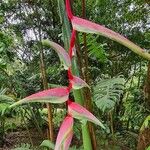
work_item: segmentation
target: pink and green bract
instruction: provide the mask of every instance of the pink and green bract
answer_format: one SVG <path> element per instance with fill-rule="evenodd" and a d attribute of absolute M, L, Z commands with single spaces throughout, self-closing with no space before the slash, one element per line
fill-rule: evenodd
<path fill-rule="evenodd" d="M 42 41 L 43 45 L 50 47 L 52 47 L 57 53 L 59 57 L 61 62 L 63 63 L 64 69 L 69 70 L 67 69 L 71 67 L 71 61 L 69 56 L 65 49 L 58 44 L 54 42 L 48 40 L 44 40 Z"/>
<path fill-rule="evenodd" d="M 68 88 L 66 87 L 62 87 L 60 88 L 56 88 L 44 90 L 31 95 L 11 105 L 10 107 L 13 107 L 24 103 L 31 102 L 43 102 L 58 103 L 62 103 L 68 100 L 69 94 Z"/>
<path fill-rule="evenodd" d="M 60 127 L 59 132 L 57 136 L 55 148 L 55 150 L 62 150 L 60 149 L 66 150 L 68 149 L 72 139 L 73 133 L 73 118 L 71 116 L 67 116 L 64 120 Z"/>
<path fill-rule="evenodd" d="M 72 80 L 71 78 L 70 81 L 72 85 L 72 88 L 75 89 L 80 89 L 84 87 L 86 87 L 90 88 L 88 84 L 83 80 L 80 78 L 76 76 L 73 76 Z"/>
<path fill-rule="evenodd" d="M 105 129 L 104 125 L 91 113 L 86 109 L 82 106 L 74 102 L 70 101 L 68 101 L 68 111 L 69 115 L 73 117 L 74 118 L 81 120 L 83 122 L 85 121 L 86 124 L 86 121 L 90 121 L 100 126 Z"/>

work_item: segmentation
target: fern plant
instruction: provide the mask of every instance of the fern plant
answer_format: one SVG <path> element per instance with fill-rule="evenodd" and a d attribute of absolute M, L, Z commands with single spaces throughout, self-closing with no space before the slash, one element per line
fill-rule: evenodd
<path fill-rule="evenodd" d="M 88 43 L 87 44 L 88 54 L 91 58 L 95 58 L 99 61 L 101 62 L 105 62 L 107 58 L 106 59 L 106 55 L 105 48 L 106 44 L 102 44 L 98 42 L 98 40 L 99 36 L 97 35 L 93 35 L 87 34 L 86 38 L 87 38 Z M 84 44 L 81 42 L 85 41 L 83 39 L 83 36 L 80 36 L 81 44 Z"/>
<path fill-rule="evenodd" d="M 98 80 L 96 84 L 97 85 L 93 87 L 94 92 L 93 90 L 93 93 L 94 101 L 97 107 L 104 112 L 105 111 L 109 111 L 113 109 L 116 104 L 120 99 L 121 94 L 123 93 L 124 85 L 125 81 L 124 78 L 120 77 L 115 77 L 117 78 L 107 79 L 100 81 Z"/>
<path fill-rule="evenodd" d="M 11 150 L 33 150 L 31 147 L 31 145 L 27 143 L 22 143 L 19 145 L 17 145 L 17 147 Z"/>

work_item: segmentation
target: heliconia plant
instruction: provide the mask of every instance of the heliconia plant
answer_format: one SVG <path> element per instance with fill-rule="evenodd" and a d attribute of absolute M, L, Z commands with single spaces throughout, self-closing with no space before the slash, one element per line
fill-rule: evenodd
<path fill-rule="evenodd" d="M 132 50 L 132 51 L 145 58 L 149 60 L 150 60 L 150 54 L 147 53 L 142 49 L 121 35 L 103 26 L 99 25 L 87 20 L 74 16 L 71 10 L 70 4 L 70 0 L 66 0 L 66 8 L 68 16 L 72 24 L 73 29 L 70 41 L 70 46 L 68 54 L 67 51 L 57 43 L 47 40 L 43 40 L 42 43 L 44 45 L 53 48 L 59 56 L 60 60 L 64 67 L 64 69 L 68 71 L 68 77 L 69 83 L 68 87 L 62 87 L 45 90 L 34 94 L 27 97 L 17 102 L 10 106 L 11 108 L 16 106 L 17 105 L 30 102 L 37 102 L 62 103 L 66 102 L 67 106 L 68 106 L 67 115 L 63 121 L 60 127 L 57 137 L 55 146 L 55 150 L 68 150 L 73 136 L 73 130 L 74 118 L 79 119 L 81 123 L 86 124 L 87 120 L 88 121 L 92 122 L 100 126 L 105 129 L 104 125 L 90 112 L 87 110 L 82 106 L 74 102 L 70 99 L 69 98 L 69 94 L 73 88 L 74 90 L 79 89 L 86 87 L 90 88 L 87 83 L 80 78 L 72 74 L 72 59 L 75 54 L 76 54 L 75 49 L 76 32 L 78 31 L 82 32 L 99 34 L 106 37 L 118 42 Z"/>

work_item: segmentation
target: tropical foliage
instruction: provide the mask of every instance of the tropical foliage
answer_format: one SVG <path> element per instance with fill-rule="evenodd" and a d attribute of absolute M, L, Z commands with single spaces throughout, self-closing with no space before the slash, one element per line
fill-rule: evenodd
<path fill-rule="evenodd" d="M 94 149 L 98 150 L 115 149 L 135 149 L 142 150 L 149 149 L 150 143 L 150 129 L 149 125 L 150 105 L 150 66 L 149 62 L 150 58 L 149 51 L 150 46 L 149 21 L 149 11 L 150 5 L 149 1 L 129 0 L 101 0 L 79 1 L 59 0 L 55 1 L 49 0 L 38 1 L 32 0 L 2 0 L 0 7 L 0 108 L 0 148 L 7 149 L 81 149 L 91 150 Z"/>

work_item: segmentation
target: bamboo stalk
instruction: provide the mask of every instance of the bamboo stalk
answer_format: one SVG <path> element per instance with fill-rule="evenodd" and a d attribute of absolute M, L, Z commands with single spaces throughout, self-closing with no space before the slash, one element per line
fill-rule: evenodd
<path fill-rule="evenodd" d="M 40 67 L 42 76 L 42 80 L 44 89 L 48 89 L 48 85 L 46 73 L 46 69 L 44 61 L 44 56 L 43 47 L 41 43 L 42 38 L 41 35 L 42 35 L 41 32 L 41 20 L 38 16 L 37 18 L 38 22 L 38 26 L 39 40 L 40 44 L 39 42 L 40 57 Z M 49 133 L 48 137 L 53 143 L 54 137 L 53 129 L 52 114 L 52 107 L 50 103 L 47 103 L 46 106 L 47 106 L 48 114 L 48 123 Z M 36 6 L 36 11 L 38 15 L 38 10 Z"/>
<path fill-rule="evenodd" d="M 47 103 L 46 106 L 47 106 L 48 114 L 48 120 L 49 134 L 48 136 L 51 141 L 53 142 L 54 138 L 53 129 L 52 114 L 52 107 L 50 103 Z M 44 89 L 48 89 L 48 85 L 46 76 L 46 72 L 45 68 L 44 59 L 43 49 L 41 49 L 40 52 L 40 64 L 41 68 L 42 78 Z"/>

